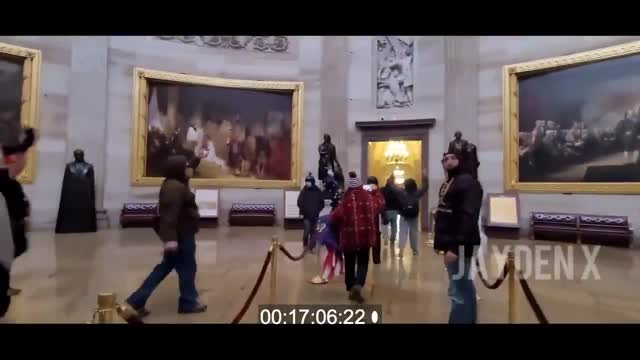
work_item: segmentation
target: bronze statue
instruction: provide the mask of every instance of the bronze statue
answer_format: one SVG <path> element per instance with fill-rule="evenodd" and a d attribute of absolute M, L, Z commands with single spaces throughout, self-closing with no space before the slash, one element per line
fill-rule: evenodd
<path fill-rule="evenodd" d="M 318 178 L 324 184 L 328 175 L 330 175 L 329 171 L 331 171 L 336 181 L 342 188 L 344 180 L 342 174 L 342 170 L 337 158 L 335 146 L 331 142 L 331 138 L 329 134 L 324 134 L 324 139 L 323 143 L 319 145 L 318 150 L 320 156 L 319 161 L 318 174 Z"/>
<path fill-rule="evenodd" d="M 461 161 L 462 169 L 477 179 L 479 163 L 476 146 L 468 141 L 462 138 L 462 134 L 461 131 L 455 131 L 454 138 L 449 144 L 448 152 L 456 154 Z"/>
<path fill-rule="evenodd" d="M 97 224 L 95 204 L 95 181 L 93 165 L 85 161 L 83 150 L 78 149 L 74 151 L 74 161 L 66 165 L 64 176 L 57 220 L 55 229 L 56 233 L 72 233 L 93 232 L 97 232 Z"/>

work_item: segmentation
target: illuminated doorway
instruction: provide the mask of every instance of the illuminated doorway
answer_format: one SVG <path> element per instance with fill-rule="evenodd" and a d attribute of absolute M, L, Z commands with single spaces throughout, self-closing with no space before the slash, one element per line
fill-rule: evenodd
<path fill-rule="evenodd" d="M 404 180 L 410 177 L 414 178 L 420 187 L 422 183 L 422 169 L 429 169 L 429 130 L 435 123 L 435 119 L 415 119 L 413 120 L 374 121 L 356 121 L 356 127 L 361 133 L 361 171 L 364 180 L 368 176 L 372 175 L 378 178 L 380 186 L 384 186 L 387 178 L 395 169 L 397 173 L 403 175 Z M 421 198 L 420 205 L 421 211 L 419 216 L 422 230 L 428 230 L 429 226 L 428 213 L 428 193 Z M 390 157 L 398 155 L 402 158 L 405 146 L 408 154 L 404 164 L 396 163 Z M 392 141 L 396 143 L 388 149 Z M 385 152 L 387 152 L 389 158 L 385 158 Z"/>
<path fill-rule="evenodd" d="M 385 186 L 387 180 L 393 173 L 395 180 L 395 185 L 403 189 L 405 180 L 413 178 L 419 187 L 422 185 L 422 140 L 389 140 L 387 141 L 368 141 L 368 172 L 367 176 L 374 176 L 378 179 L 380 187 Z M 400 228 L 399 217 L 395 220 L 397 223 L 396 230 Z M 394 238 L 399 239 L 398 234 Z"/>

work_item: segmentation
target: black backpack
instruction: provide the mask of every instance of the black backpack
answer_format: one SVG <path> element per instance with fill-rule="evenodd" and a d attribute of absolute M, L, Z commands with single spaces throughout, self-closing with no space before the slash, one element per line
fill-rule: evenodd
<path fill-rule="evenodd" d="M 409 194 L 407 194 L 403 200 L 402 205 L 400 212 L 401 215 L 406 218 L 416 218 L 419 213 L 419 198 Z"/>

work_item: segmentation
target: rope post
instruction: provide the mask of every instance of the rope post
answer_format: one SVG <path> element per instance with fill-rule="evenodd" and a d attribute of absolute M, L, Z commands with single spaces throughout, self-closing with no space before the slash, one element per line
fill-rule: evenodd
<path fill-rule="evenodd" d="M 113 323 L 114 314 L 114 310 L 116 306 L 116 298 L 115 294 L 111 293 L 99 293 L 97 298 L 98 308 L 98 323 L 100 324 Z"/>
<path fill-rule="evenodd" d="M 277 288 L 276 284 L 277 278 L 277 262 L 280 244 L 277 236 L 273 236 L 272 239 L 272 247 L 271 245 L 272 251 L 271 268 L 270 301 L 271 305 L 276 303 L 276 296 Z"/>
<path fill-rule="evenodd" d="M 514 252 L 509 250 L 507 261 L 508 273 L 508 322 L 511 324 L 515 323 L 516 319 L 516 270 Z"/>

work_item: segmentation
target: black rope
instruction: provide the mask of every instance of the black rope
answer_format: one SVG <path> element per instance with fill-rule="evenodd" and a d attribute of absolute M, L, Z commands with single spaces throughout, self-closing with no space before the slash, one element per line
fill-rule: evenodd
<path fill-rule="evenodd" d="M 267 269 L 271 259 L 273 251 L 272 247 L 268 252 L 265 259 L 257 280 L 249 296 L 240 311 L 235 317 L 232 322 L 232 324 L 236 324 L 242 319 L 252 302 L 264 278 Z"/>
<path fill-rule="evenodd" d="M 485 276 L 482 273 L 478 258 L 476 256 L 476 266 L 480 279 L 486 288 L 494 290 L 498 288 L 499 288 L 504 281 L 506 279 L 509 272 L 509 268 L 507 263 L 505 263 L 504 267 L 500 276 L 493 284 L 489 283 Z"/>
<path fill-rule="evenodd" d="M 521 272 L 519 270 L 518 273 L 519 281 L 522 287 L 524 293 L 539 323 L 544 324 L 549 324 L 549 323 L 539 304 L 536 299 L 527 282 L 523 277 Z"/>
<path fill-rule="evenodd" d="M 279 244 L 279 248 L 283 253 L 283 254 L 291 260 L 295 262 L 301 260 L 306 255 L 309 250 L 309 249 L 305 247 L 303 251 L 300 255 L 296 257 L 292 256 L 286 248 L 281 244 Z"/>

